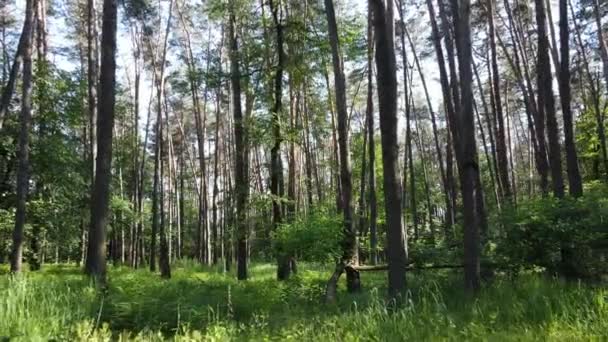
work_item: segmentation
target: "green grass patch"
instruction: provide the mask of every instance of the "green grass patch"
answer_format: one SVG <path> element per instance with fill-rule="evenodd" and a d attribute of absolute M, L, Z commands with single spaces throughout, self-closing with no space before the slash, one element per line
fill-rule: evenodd
<path fill-rule="evenodd" d="M 531 340 L 604 340 L 608 338 L 608 291 L 603 287 L 564 282 L 535 274 L 520 275 L 516 278 L 498 277 L 475 298 L 468 297 L 462 289 L 462 280 L 457 272 L 425 272 L 408 274 L 409 291 L 402 307 L 391 310 L 384 300 L 386 279 L 385 272 L 363 273 L 364 291 L 358 294 L 347 294 L 344 287 L 340 288 L 338 304 L 330 305 L 323 304 L 324 285 L 330 273 L 330 267 L 310 264 L 300 265 L 300 273 L 288 282 L 276 282 L 275 267 L 269 264 L 252 264 L 250 281 L 237 282 L 233 274 L 185 262 L 174 266 L 172 279 L 164 280 L 146 270 L 112 267 L 109 271 L 109 288 L 105 294 L 99 294 L 75 266 L 49 265 L 39 272 L 12 277 L 0 268 L 0 340 L 8 338 L 12 341 L 61 340 L 134 340 L 148 341 L 172 339 L 182 341 L 208 340 L 212 341 L 275 340 L 321 341 L 472 340 L 512 341 Z"/>

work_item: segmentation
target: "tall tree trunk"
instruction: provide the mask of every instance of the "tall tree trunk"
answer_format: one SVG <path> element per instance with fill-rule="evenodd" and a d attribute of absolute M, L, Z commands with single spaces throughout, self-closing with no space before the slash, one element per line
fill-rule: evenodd
<path fill-rule="evenodd" d="M 29 47 L 31 50 L 33 36 L 34 14 L 34 7 L 32 7 L 32 17 L 31 21 L 28 21 L 27 12 L 28 5 L 26 1 L 26 14 L 21 34 L 15 55 L 6 84 L 4 86 L 0 100 L 0 131 L 4 124 L 12 98 L 20 69 L 23 62 L 25 51 L 29 43 Z"/>
<path fill-rule="evenodd" d="M 283 28 L 280 15 L 281 8 L 281 4 L 274 1 L 270 0 L 269 3 L 276 31 L 277 54 L 278 56 L 277 61 L 276 72 L 274 78 L 274 102 L 272 112 L 272 129 L 274 142 L 271 151 L 271 193 L 273 196 L 273 228 L 275 231 L 283 221 L 283 214 L 281 206 L 281 190 L 284 186 L 282 161 L 281 154 L 281 144 L 282 140 L 281 131 L 281 119 L 283 108 L 282 98 L 283 94 L 283 73 L 285 58 Z M 278 251 L 277 260 L 277 280 L 284 280 L 288 279 L 291 273 L 289 258 L 285 251 Z"/>
<path fill-rule="evenodd" d="M 213 247 L 212 264 L 216 266 L 221 256 L 220 252 L 221 248 L 218 238 L 219 234 L 218 215 L 218 207 L 217 203 L 219 194 L 219 183 L 218 185 L 219 171 L 220 145 L 221 108 L 223 92 L 222 91 L 222 86 L 220 83 L 217 88 L 216 102 L 215 125 L 214 161 L 214 167 L 213 172 L 214 178 L 213 183 L 212 206 L 212 241 Z M 219 74 L 222 75 L 222 58 L 220 53 L 220 56 L 218 65 L 219 67 Z M 222 39 L 222 46 L 223 44 L 223 37 Z"/>
<path fill-rule="evenodd" d="M 87 0 L 87 57 L 88 61 L 87 78 L 88 102 L 90 135 L 89 140 L 90 171 L 91 173 L 91 187 L 93 187 L 93 181 L 95 178 L 95 163 L 97 152 L 96 130 L 97 112 L 97 105 L 98 73 L 98 58 L 97 41 L 98 37 L 97 30 L 97 17 L 96 13 L 95 0 Z"/>
<path fill-rule="evenodd" d="M 462 147 L 460 154 L 461 160 L 459 165 L 463 203 L 464 231 L 464 264 L 465 288 L 470 291 L 475 292 L 480 289 L 480 227 L 482 218 L 485 214 L 480 206 L 478 192 L 482 191 L 479 182 L 479 168 L 474 123 L 472 86 L 470 12 L 470 0 L 462 0 L 453 8 L 457 8 L 457 14 L 455 22 L 455 33 L 457 49 L 460 81 L 461 103 L 458 113 L 460 126 L 459 138 L 461 139 Z"/>
<path fill-rule="evenodd" d="M 156 205 L 160 215 L 159 238 L 160 242 L 159 255 L 159 267 L 161 278 L 167 279 L 171 277 L 170 265 L 169 264 L 170 257 L 166 232 L 165 198 L 164 175 L 164 165 L 163 161 L 164 149 L 164 141 L 163 122 L 160 116 L 163 109 L 159 109 L 158 133 L 157 140 L 158 161 L 160 171 L 158 177 L 158 188 L 159 194 L 156 200 L 158 204 Z M 167 124 L 167 145 L 169 145 L 170 139 L 168 127 L 169 127 L 167 108 L 165 105 L 165 113 Z M 167 26 L 168 28 L 170 24 L 173 3 L 171 1 L 169 12 L 169 22 Z M 161 83 L 161 89 L 159 92 L 159 99 L 163 99 L 164 93 L 164 88 Z M 171 154 L 168 152 L 167 161 L 168 166 L 170 169 L 171 158 Z M 161 82 L 164 82 L 163 72 L 161 71 Z M 160 67 L 162 71 L 164 69 L 164 65 Z M 169 196 L 171 193 L 170 188 L 168 190 Z"/>
<path fill-rule="evenodd" d="M 503 195 L 507 201 L 511 201 L 512 192 L 509 177 L 509 169 L 506 142 L 506 136 L 501 96 L 500 77 L 497 59 L 497 53 L 495 35 L 496 37 L 494 19 L 495 13 L 494 0 L 488 0 L 487 3 L 489 30 L 489 38 L 491 54 L 491 63 L 492 73 L 491 73 L 493 88 L 493 96 L 495 108 L 495 118 L 497 122 L 496 149 L 498 165 L 497 172 L 499 176 Z"/>
<path fill-rule="evenodd" d="M 367 146 L 368 136 L 367 132 L 368 126 L 366 120 L 363 124 L 363 146 L 361 160 L 360 190 L 360 194 L 358 206 L 358 217 L 359 215 L 358 233 L 362 236 L 367 229 L 366 226 L 366 183 L 367 161 Z M 359 255 L 359 259 L 361 259 L 360 254 Z M 360 253 L 360 250 L 357 251 Z"/>
<path fill-rule="evenodd" d="M 112 147 L 112 137 L 114 121 L 115 89 L 115 80 L 116 62 L 115 58 L 116 46 L 117 18 L 117 5 L 116 0 L 104 0 L 103 9 L 103 22 L 102 27 L 100 92 L 97 123 L 97 135 L 98 149 L 97 154 L 95 180 L 91 204 L 91 224 L 89 230 L 89 239 L 85 272 L 96 278 L 101 282 L 105 282 L 106 265 L 105 260 L 105 247 L 106 229 L 109 211 L 108 207 L 110 194 Z"/>
<path fill-rule="evenodd" d="M 29 187 L 29 137 L 31 125 L 32 99 L 32 41 L 33 35 L 34 9 L 37 5 L 35 0 L 26 1 L 25 19 L 22 33 L 23 45 L 22 55 L 23 69 L 21 110 L 19 119 L 20 125 L 17 155 L 18 155 L 17 184 L 17 205 L 15 217 L 15 224 L 13 234 L 13 240 L 11 256 L 11 272 L 20 272 L 22 268 L 22 257 L 24 233 L 24 228 L 26 220 L 26 204 Z"/>
<path fill-rule="evenodd" d="M 346 99 L 346 89 L 343 62 L 341 58 L 341 50 L 334 8 L 333 0 L 325 0 L 325 11 L 328 24 L 329 42 L 331 47 L 336 103 L 338 131 L 340 175 L 340 180 L 342 191 L 343 221 L 343 240 L 342 244 L 343 252 L 341 259 L 337 264 L 334 273 L 328 282 L 326 290 L 326 299 L 330 302 L 335 301 L 337 282 L 341 274 L 346 270 L 347 276 L 347 287 L 350 292 L 359 291 L 361 286 L 359 272 L 348 266 L 357 265 L 357 240 L 356 227 L 353 222 L 352 187 L 348 130 L 348 117 Z"/>
<path fill-rule="evenodd" d="M 366 114 L 367 125 L 369 162 L 369 202 L 370 214 L 369 218 L 371 263 L 375 265 L 378 261 L 377 245 L 378 241 L 377 232 L 377 207 L 375 153 L 375 131 L 374 112 L 373 89 L 373 64 L 374 42 L 374 37 L 372 17 L 372 9 L 368 2 L 367 41 L 367 91 Z"/>
<path fill-rule="evenodd" d="M 552 178 L 552 183 L 554 195 L 559 198 L 564 197 L 564 188 L 562 171 L 560 147 L 558 130 L 554 99 L 552 87 L 552 80 L 546 24 L 545 8 L 543 0 L 535 0 L 536 8 L 536 17 L 538 33 L 538 62 L 537 60 L 538 83 L 537 88 L 539 93 L 538 100 L 539 112 L 544 112 L 547 122 L 547 133 L 549 141 L 549 162 Z"/>
<path fill-rule="evenodd" d="M 241 107 L 241 77 L 239 63 L 239 52 L 238 39 L 236 31 L 235 5 L 232 0 L 230 3 L 230 17 L 229 21 L 231 76 L 232 100 L 232 106 L 234 122 L 235 154 L 235 173 L 236 213 L 236 236 L 237 244 L 236 248 L 237 260 L 237 278 L 240 280 L 246 280 L 248 276 L 247 257 L 247 246 L 248 228 L 246 211 L 249 192 L 248 170 L 245 169 L 247 155 L 246 150 L 248 148 L 245 143 L 246 127 L 243 121 L 243 117 Z"/>
<path fill-rule="evenodd" d="M 331 167 L 332 177 L 335 181 L 336 185 L 335 189 L 336 191 L 336 212 L 341 213 L 343 209 L 342 189 L 339 170 L 340 168 L 339 161 L 339 147 L 338 140 L 336 132 L 337 132 L 336 122 L 331 92 L 329 91 L 331 88 L 330 86 L 329 75 L 324 65 L 324 76 L 326 84 L 328 91 L 328 105 L 330 112 L 331 117 L 332 139 L 332 146 L 333 158 L 334 162 Z"/>
<path fill-rule="evenodd" d="M 559 10 L 560 20 L 559 24 L 560 40 L 560 66 L 559 83 L 561 103 L 564 126 L 565 143 L 567 172 L 569 184 L 569 194 L 575 197 L 579 197 L 583 194 L 582 182 L 578 164 L 578 160 L 574 136 L 571 103 L 570 72 L 570 68 L 569 64 L 570 58 L 568 14 L 568 5 L 567 0 L 559 0 Z"/>
<path fill-rule="evenodd" d="M 401 205 L 401 188 L 398 169 L 397 108 L 397 94 L 396 61 L 394 49 L 394 26 L 393 22 L 394 14 L 392 1 L 370 0 L 372 7 L 376 47 L 375 57 L 376 61 L 382 150 L 385 205 L 387 229 L 388 285 L 389 295 L 394 298 L 404 294 L 406 283 L 407 246 L 407 236 L 402 224 Z"/>
<path fill-rule="evenodd" d="M 446 225 L 451 225 L 455 224 L 456 195 L 455 186 L 455 182 L 453 174 L 453 162 L 452 149 L 450 136 L 450 132 L 454 130 L 452 122 L 455 122 L 455 116 L 454 99 L 450 93 L 450 86 L 447 71 L 445 67 L 445 60 L 441 43 L 441 38 L 438 25 L 436 19 L 432 0 L 426 0 L 428 10 L 431 23 L 432 36 L 435 53 L 439 69 L 440 79 L 444 105 L 446 113 L 446 120 L 448 124 L 448 140 L 446 146 L 446 186 L 449 192 L 450 204 L 446 204 Z"/>

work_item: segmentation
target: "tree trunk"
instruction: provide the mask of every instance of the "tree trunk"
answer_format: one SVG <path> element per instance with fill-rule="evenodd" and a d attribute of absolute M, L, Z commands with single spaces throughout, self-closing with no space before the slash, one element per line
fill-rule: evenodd
<path fill-rule="evenodd" d="M 4 124 L 6 117 L 14 91 L 20 68 L 24 58 L 25 51 L 29 43 L 29 47 L 31 50 L 32 43 L 34 19 L 34 4 L 32 4 L 32 17 L 30 21 L 28 21 L 27 12 L 27 1 L 26 4 L 26 15 L 14 59 L 9 73 L 8 80 L 4 86 L 0 100 L 0 131 Z"/>
<path fill-rule="evenodd" d="M 500 77 L 497 59 L 497 53 L 495 37 L 496 35 L 495 31 L 494 18 L 495 15 L 494 0 L 488 0 L 487 3 L 489 30 L 489 36 L 491 55 L 491 63 L 492 73 L 491 73 L 493 88 L 493 96 L 495 108 L 495 118 L 497 122 L 496 149 L 498 165 L 497 172 L 499 176 L 502 191 L 503 195 L 507 201 L 511 201 L 512 192 L 509 177 L 509 169 L 506 142 L 506 136 L 501 96 Z"/>
<path fill-rule="evenodd" d="M 281 144 L 282 140 L 280 123 L 283 109 L 282 98 L 283 73 L 285 58 L 283 28 L 280 16 L 281 5 L 272 0 L 269 3 L 276 31 L 277 56 L 278 54 L 274 83 L 274 102 L 272 112 L 272 129 L 274 142 L 271 151 L 271 193 L 273 197 L 273 228 L 275 231 L 283 221 L 283 214 L 281 206 L 281 190 L 284 185 L 282 160 L 281 155 Z M 277 260 L 277 280 L 284 280 L 288 279 L 291 273 L 289 258 L 286 251 L 278 251 Z M 292 185 L 290 181 L 290 189 Z"/>
<path fill-rule="evenodd" d="M 384 184 L 384 189 L 387 230 L 388 284 L 389 295 L 393 298 L 397 298 L 405 293 L 406 281 L 407 247 L 407 236 L 402 224 L 401 203 L 401 188 L 398 169 L 397 109 L 397 94 L 396 61 L 394 47 L 393 1 L 370 0 L 372 8 L 376 47 L 375 57 L 376 59 L 382 151 Z"/>
<path fill-rule="evenodd" d="M 353 222 L 352 187 L 348 130 L 348 117 L 346 99 L 346 89 L 343 62 L 341 58 L 341 50 L 334 8 L 333 0 L 325 0 L 325 12 L 328 23 L 329 41 L 331 47 L 336 103 L 338 132 L 340 177 L 342 193 L 343 229 L 343 254 L 336 267 L 334 274 L 327 285 L 326 294 L 327 301 L 331 302 L 335 301 L 335 296 L 337 281 L 348 265 L 357 265 L 357 237 L 356 228 Z M 347 287 L 350 292 L 359 291 L 361 287 L 359 273 L 355 271 L 351 272 L 347 271 Z"/>
<path fill-rule="evenodd" d="M 373 66 L 374 38 L 371 6 L 368 3 L 367 42 L 367 66 L 368 70 L 367 77 L 367 91 L 366 114 L 367 125 L 369 162 L 369 202 L 370 214 L 369 218 L 370 238 L 370 258 L 373 265 L 377 264 L 378 260 L 377 245 L 378 240 L 377 233 L 377 200 L 376 187 L 375 152 L 375 132 L 374 113 L 373 90 Z"/>
<path fill-rule="evenodd" d="M 11 256 L 11 272 L 21 272 L 22 268 L 22 259 L 24 232 L 24 228 L 26 220 L 26 204 L 29 187 L 29 136 L 31 125 L 32 99 L 32 45 L 34 14 L 34 9 L 36 6 L 36 0 L 26 0 L 25 20 L 22 35 L 23 43 L 21 56 L 23 63 L 22 96 L 21 110 L 19 119 L 20 123 L 18 146 L 17 154 L 18 158 L 17 181 L 17 205 L 15 217 L 15 224 L 13 234 L 13 242 Z"/>
<path fill-rule="evenodd" d="M 450 131 L 454 132 L 455 126 L 451 123 L 455 121 L 455 116 L 454 99 L 450 93 L 450 86 L 447 71 L 445 67 L 445 61 L 441 42 L 441 38 L 438 25 L 435 17 L 435 13 L 432 0 L 426 0 L 428 10 L 431 23 L 432 35 L 433 43 L 438 66 L 439 67 L 440 81 L 442 92 L 444 105 L 446 113 L 446 119 L 448 126 L 448 140 L 446 146 L 446 187 L 449 194 L 450 204 L 446 204 L 446 224 L 452 225 L 455 224 L 456 197 L 455 184 L 455 180 L 453 174 L 453 163 L 452 148 L 450 136 Z"/>
<path fill-rule="evenodd" d="M 91 177 L 91 187 L 93 187 L 93 181 L 95 178 L 95 163 L 97 152 L 96 130 L 97 112 L 97 105 L 98 73 L 98 45 L 97 41 L 98 37 L 97 30 L 97 17 L 96 13 L 95 0 L 87 0 L 87 57 L 88 61 L 87 78 L 88 102 L 90 135 L 89 138 L 89 149 Z"/>
<path fill-rule="evenodd" d="M 569 192 L 571 196 L 579 197 L 583 194 L 582 182 L 578 164 L 578 160 L 574 136 L 571 103 L 570 72 L 569 59 L 570 61 L 569 33 L 567 0 L 559 0 L 559 10 L 560 20 L 559 24 L 560 40 L 560 66 L 559 83 L 561 103 L 564 126 L 565 143 L 567 172 L 569 184 Z"/>
<path fill-rule="evenodd" d="M 104 284 L 106 270 L 105 257 L 105 245 L 106 229 L 109 211 L 108 207 L 110 195 L 112 148 L 112 139 L 114 120 L 115 88 L 115 80 L 116 62 L 115 58 L 116 46 L 117 18 L 117 5 L 116 0 L 104 0 L 103 11 L 101 54 L 100 92 L 97 123 L 97 138 L 98 146 L 94 187 L 91 204 L 91 224 L 89 230 L 89 240 L 87 252 L 86 273 L 94 277 Z"/>
<path fill-rule="evenodd" d="M 535 0 L 536 8 L 536 17 L 538 32 L 538 55 L 537 68 L 538 76 L 537 81 L 539 113 L 544 111 L 547 122 L 547 133 L 549 141 L 549 165 L 551 170 L 553 191 L 555 196 L 559 198 L 564 197 L 564 188 L 562 171 L 560 147 L 558 130 L 554 99 L 552 87 L 552 79 L 550 62 L 549 57 L 549 50 L 546 26 L 545 8 L 543 0 Z"/>
<path fill-rule="evenodd" d="M 472 292 L 477 292 L 480 287 L 480 227 L 484 209 L 480 207 L 478 192 L 482 190 L 479 184 L 479 168 L 474 123 L 472 86 L 470 14 L 470 0 L 463 0 L 458 3 L 455 24 L 455 34 L 457 47 L 460 82 L 461 102 L 459 114 L 461 149 L 460 155 L 461 159 L 459 167 L 461 183 L 461 191 L 463 200 L 464 232 L 464 262 L 465 288 Z"/>
<path fill-rule="evenodd" d="M 159 164 L 158 186 L 155 190 L 159 192 L 156 199 L 156 210 L 160 212 L 154 215 L 160 215 L 159 238 L 160 242 L 159 255 L 159 267 L 161 278 L 168 279 L 171 277 L 169 262 L 169 253 L 166 233 L 165 202 L 164 171 L 163 154 L 164 156 L 164 141 L 163 122 L 161 118 L 162 108 L 159 111 L 158 124 L 157 149 L 158 154 L 157 161 Z M 161 82 L 159 93 L 159 106 L 164 94 L 164 88 L 162 84 L 164 82 L 163 73 L 161 70 Z M 173 3 L 171 1 L 169 12 L 169 23 L 171 19 L 171 11 Z M 168 119 L 168 113 L 166 113 L 167 129 L 167 133 L 169 132 L 168 128 L 169 124 Z M 169 153 L 168 158 L 168 163 L 170 168 L 171 159 Z M 160 67 L 162 71 L 164 69 L 164 65 Z M 167 140 L 170 139 L 169 134 L 167 134 Z M 169 189 L 168 193 L 171 193 Z"/>
<path fill-rule="evenodd" d="M 248 227 L 246 210 L 249 192 L 248 170 L 245 169 L 246 163 L 246 130 L 241 109 L 241 77 L 239 63 L 239 52 L 238 39 L 236 31 L 236 20 L 234 12 L 234 2 L 230 1 L 230 15 L 229 32 L 231 41 L 230 48 L 231 80 L 235 146 L 235 182 L 236 204 L 236 236 L 237 244 L 236 248 L 237 260 L 237 278 L 240 280 L 246 280 L 248 276 L 247 257 L 247 247 Z"/>

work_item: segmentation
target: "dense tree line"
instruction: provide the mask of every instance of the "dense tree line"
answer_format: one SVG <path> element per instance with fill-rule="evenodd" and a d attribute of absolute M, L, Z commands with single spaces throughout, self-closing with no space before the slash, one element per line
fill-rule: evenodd
<path fill-rule="evenodd" d="M 11 272 L 20 272 L 25 259 L 33 270 L 49 260 L 83 263 L 86 273 L 105 283 L 107 260 L 135 268 L 146 267 L 170 279 L 172 261 L 188 257 L 204 264 L 220 264 L 229 272 L 235 263 L 238 280 L 247 280 L 250 259 L 275 260 L 278 280 L 286 280 L 297 271 L 297 259 L 306 259 L 305 242 L 296 227 L 307 226 L 304 234 L 326 248 L 336 266 L 326 288 L 326 300 L 334 301 L 340 276 L 345 273 L 349 292 L 361 290 L 360 271 L 388 270 L 388 295 L 396 298 L 406 290 L 406 270 L 439 260 L 424 258 L 434 252 L 445 258 L 459 257 L 467 290 L 478 291 L 482 276 L 499 263 L 514 263 L 488 251 L 492 244 L 507 245 L 516 225 L 503 218 L 537 200 L 555 199 L 556 207 L 583 197 L 588 186 L 606 181 L 608 174 L 605 118 L 608 106 L 607 5 L 598 0 L 558 1 L 429 0 L 369 1 L 216 0 L 197 3 L 181 0 L 156 1 L 27 0 L 23 10 L 10 3 L 0 3 L 1 90 L 0 115 L 0 260 L 10 258 Z M 582 240 L 541 231 L 543 240 L 557 238 L 562 264 L 584 268 L 573 252 Z M 594 253 L 605 253 L 606 229 L 585 244 Z M 313 222 L 320 217 L 336 218 L 341 224 L 327 235 Z"/>

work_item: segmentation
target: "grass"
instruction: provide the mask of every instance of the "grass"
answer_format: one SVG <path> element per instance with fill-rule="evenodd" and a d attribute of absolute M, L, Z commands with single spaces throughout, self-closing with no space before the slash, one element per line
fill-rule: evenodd
<path fill-rule="evenodd" d="M 362 293 L 350 295 L 341 287 L 337 304 L 328 306 L 322 303 L 325 282 L 329 276 L 330 268 L 318 265 L 300 265 L 299 275 L 285 284 L 274 280 L 275 268 L 268 264 L 252 264 L 250 281 L 237 282 L 234 276 L 186 262 L 174 266 L 173 279 L 165 281 L 147 271 L 116 267 L 109 270 L 110 287 L 105 295 L 99 295 L 75 266 L 47 265 L 41 272 L 26 273 L 12 279 L 0 265 L 0 341 L 92 340 L 97 341 L 121 340 L 236 341 L 381 341 L 473 340 L 488 341 L 555 340 L 608 340 L 608 290 L 604 287 L 568 283 L 534 274 L 523 275 L 516 278 L 498 277 L 475 298 L 465 295 L 462 289 L 462 280 L 457 273 L 426 272 L 408 274 L 409 291 L 404 305 L 398 309 L 390 310 L 383 299 L 386 291 L 385 273 L 366 273 L 361 277 L 365 288 Z"/>

